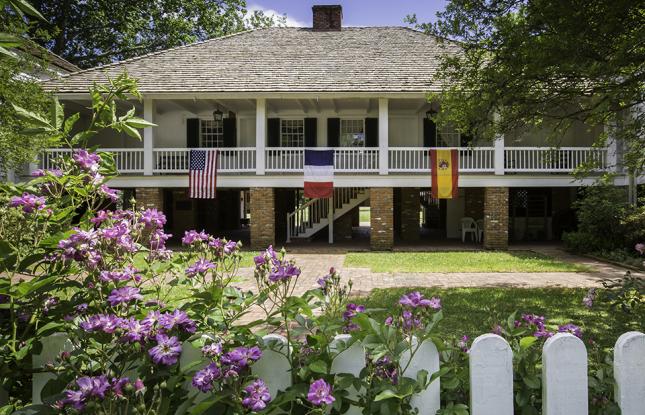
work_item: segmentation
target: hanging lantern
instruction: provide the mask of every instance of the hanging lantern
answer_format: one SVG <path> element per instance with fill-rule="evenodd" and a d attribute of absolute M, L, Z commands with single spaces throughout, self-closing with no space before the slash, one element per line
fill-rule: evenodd
<path fill-rule="evenodd" d="M 218 108 L 214 111 L 213 112 L 213 118 L 215 122 L 221 122 L 223 119 L 223 112 Z"/>

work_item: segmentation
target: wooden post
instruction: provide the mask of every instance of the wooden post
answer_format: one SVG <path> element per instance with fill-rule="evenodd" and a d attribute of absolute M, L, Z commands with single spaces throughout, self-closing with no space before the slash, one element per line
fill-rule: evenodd
<path fill-rule="evenodd" d="M 557 333 L 546 341 L 542 355 L 543 366 L 542 373 L 542 397 L 543 403 L 542 414 L 547 415 L 588 415 L 588 390 L 587 353 L 584 344 L 580 339 L 569 333 Z"/>
<path fill-rule="evenodd" d="M 513 355 L 509 345 L 502 337 L 494 334 L 484 334 L 475 339 L 469 352 L 470 386 L 470 403 L 471 415 L 513 415 L 513 370 L 512 361 Z"/>
<path fill-rule="evenodd" d="M 622 415 L 641 415 L 644 413 L 645 391 L 645 334 L 638 332 L 629 332 L 620 336 L 615 344 L 614 357 L 615 400 L 620 407 Z"/>
<path fill-rule="evenodd" d="M 266 137 L 266 98 L 257 98 L 256 101 L 256 175 L 265 175 L 266 161 L 265 147 Z"/>

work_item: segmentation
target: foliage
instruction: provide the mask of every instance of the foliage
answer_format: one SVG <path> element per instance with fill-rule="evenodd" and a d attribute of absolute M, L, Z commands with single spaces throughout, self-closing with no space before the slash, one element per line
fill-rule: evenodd
<path fill-rule="evenodd" d="M 576 231 L 564 234 L 563 239 L 568 248 L 580 252 L 599 252 L 623 249 L 634 252 L 634 245 L 645 238 L 645 206 L 632 206 L 627 203 L 624 189 L 606 185 L 598 185 L 585 188 L 582 195 L 575 203 L 578 225 Z"/>
<path fill-rule="evenodd" d="M 628 0 L 598 0 L 591 3 L 584 0 L 490 0 L 475 2 L 468 0 L 453 0 L 440 12 L 436 23 L 419 23 L 414 15 L 407 18 L 408 23 L 446 40 L 445 45 L 460 52 L 443 57 L 438 77 L 442 83 L 442 92 L 433 97 L 442 103 L 442 111 L 436 116 L 440 125 L 452 121 L 461 131 L 474 133 L 490 140 L 498 133 L 508 133 L 528 127 L 543 126 L 550 129 L 553 137 L 558 137 L 574 123 L 583 122 L 589 126 L 617 125 L 616 137 L 625 143 L 625 164 L 632 171 L 642 171 L 645 161 L 642 150 L 645 125 L 645 113 L 636 110 L 645 100 L 645 48 L 641 40 L 645 35 L 645 27 L 642 23 L 643 2 Z M 608 136 L 602 133 L 595 145 L 604 145 Z"/>
<path fill-rule="evenodd" d="M 602 282 L 604 289 L 601 295 L 601 300 L 608 302 L 611 306 L 624 312 L 634 315 L 638 315 L 642 310 L 645 305 L 645 281 L 643 278 L 632 276 L 629 270 L 624 277 L 617 279 L 609 279 Z"/>
<path fill-rule="evenodd" d="M 249 29 L 284 24 L 286 18 L 266 15 L 260 10 L 247 12 L 245 0 L 167 0 L 143 3 L 128 1 L 67 1 L 35 0 L 32 4 L 48 20 L 29 26 L 29 33 L 45 47 L 58 55 L 83 68 L 92 67 L 198 41 L 230 34 Z"/>
<path fill-rule="evenodd" d="M 27 18 L 38 19 L 43 19 L 43 17 L 27 0 L 3 0 L 0 4 L 0 21 L 2 30 L 0 32 L 0 55 L 4 55 L 13 58 L 17 57 L 15 53 L 11 50 L 21 45 L 23 41 L 21 32 L 17 32 L 14 30 L 6 30 L 9 25 L 5 18 L 7 9 L 9 10 L 23 21 Z"/>
<path fill-rule="evenodd" d="M 477 251 L 465 251 L 463 252 L 394 252 L 385 256 L 379 253 L 347 253 L 345 261 L 346 266 L 368 268 L 374 272 L 502 272 L 584 272 L 590 270 L 585 265 L 564 262 L 551 257 L 534 252 L 528 251 L 495 252 Z"/>

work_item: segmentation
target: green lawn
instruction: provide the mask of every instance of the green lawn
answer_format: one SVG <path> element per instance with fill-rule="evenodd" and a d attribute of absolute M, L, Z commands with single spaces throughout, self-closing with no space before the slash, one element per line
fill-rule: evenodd
<path fill-rule="evenodd" d="M 370 207 L 361 206 L 360 208 L 359 206 L 359 221 L 362 223 L 369 223 L 371 218 L 371 212 Z"/>
<path fill-rule="evenodd" d="M 445 338 L 453 338 L 467 334 L 471 339 L 481 334 L 490 332 L 493 325 L 505 320 L 513 312 L 544 315 L 553 326 L 549 329 L 555 330 L 557 325 L 571 322 L 582 327 L 585 339 L 592 339 L 606 347 L 613 346 L 620 334 L 633 330 L 643 331 L 645 324 L 645 311 L 641 308 L 640 314 L 630 315 L 614 310 L 602 303 L 596 302 L 590 310 L 581 304 L 587 289 L 568 289 L 552 288 L 534 289 L 512 288 L 474 288 L 428 289 L 417 289 L 427 297 L 436 296 L 441 298 L 443 307 L 444 319 L 439 325 L 438 334 Z M 387 310 L 396 307 L 400 296 L 414 290 L 409 288 L 376 289 L 368 297 L 353 299 L 358 303 L 362 304 L 369 308 L 382 308 L 386 310 L 378 312 L 376 316 L 384 318 L 389 314 Z"/>
<path fill-rule="evenodd" d="M 529 251 L 488 252 L 483 251 L 461 252 L 405 252 L 383 253 L 348 253 L 345 260 L 345 267 L 352 267 L 369 268 L 373 272 L 578 272 L 589 271 L 588 267 L 582 265 L 569 263 Z"/>

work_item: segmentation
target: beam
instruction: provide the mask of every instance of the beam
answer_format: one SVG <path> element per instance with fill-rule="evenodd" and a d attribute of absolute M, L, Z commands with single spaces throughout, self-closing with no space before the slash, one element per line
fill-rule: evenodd
<path fill-rule="evenodd" d="M 297 100 L 302 110 L 305 114 L 308 114 L 309 112 L 309 107 L 307 103 L 304 99 L 299 99 Z"/>
<path fill-rule="evenodd" d="M 331 100 L 335 114 L 338 114 L 338 104 L 337 100 L 332 98 Z"/>
<path fill-rule="evenodd" d="M 230 104 L 224 104 L 221 100 L 217 99 L 209 99 L 208 102 L 215 106 L 219 107 L 224 113 L 231 112 L 238 112 L 234 110 L 236 109 L 232 107 L 231 108 Z"/>
<path fill-rule="evenodd" d="M 171 100 L 172 103 L 180 108 L 193 114 L 197 114 L 198 112 L 194 105 L 192 105 L 189 101 L 185 100 Z"/>
<path fill-rule="evenodd" d="M 425 102 L 419 106 L 416 110 L 417 115 L 418 114 L 420 113 L 429 111 L 431 107 L 431 103 L 427 102 Z"/>
<path fill-rule="evenodd" d="M 321 112 L 320 105 L 318 97 L 314 98 L 316 99 L 311 99 L 309 100 L 312 106 L 315 110 L 318 114 L 319 113 Z"/>

